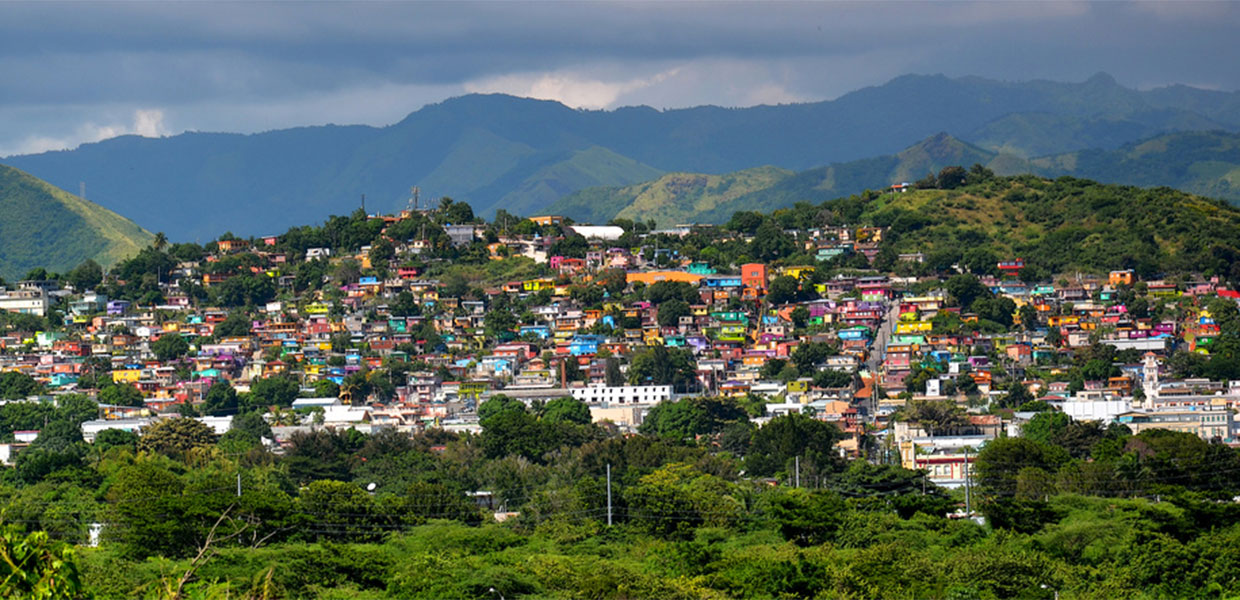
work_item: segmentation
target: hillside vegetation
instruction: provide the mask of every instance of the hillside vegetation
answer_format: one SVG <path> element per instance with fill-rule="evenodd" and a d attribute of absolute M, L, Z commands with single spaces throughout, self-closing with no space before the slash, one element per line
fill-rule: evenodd
<path fill-rule="evenodd" d="M 889 227 L 887 259 L 900 252 L 925 251 L 933 261 L 969 259 L 970 253 L 991 253 L 982 264 L 1021 256 L 1030 270 L 1022 276 L 1034 281 L 1073 269 L 1101 272 L 1118 268 L 1134 268 L 1144 279 L 1166 273 L 1200 273 L 1240 277 L 1240 210 L 1224 202 L 1165 188 L 1147 189 L 1106 184 L 1068 177 L 1052 180 L 1031 176 L 991 178 L 952 190 L 923 190 L 897 194 L 869 194 L 834 200 L 815 207 L 803 205 L 784 214 L 814 214 L 812 218 Z"/>
<path fill-rule="evenodd" d="M 123 217 L 11 167 L 0 165 L 0 277 L 12 281 L 38 266 L 51 271 L 66 272 L 89 258 L 106 267 L 136 253 L 152 241 L 154 236 Z"/>
<path fill-rule="evenodd" d="M 75 150 L 9 158 L 6 162 L 70 191 L 86 180 L 95 201 L 177 241 L 206 240 L 228 229 L 239 235 L 264 235 L 353 210 L 365 194 L 368 211 L 393 212 L 405 206 L 411 186 L 420 186 L 425 198 L 449 197 L 470 203 L 479 214 L 490 215 L 500 208 L 525 214 L 539 212 L 564 195 L 593 186 L 624 186 L 648 181 L 668 172 L 723 174 L 764 165 L 799 171 L 834 164 L 815 184 L 829 198 L 926 174 L 911 156 L 906 170 L 888 160 L 841 167 L 851 161 L 892 155 L 941 131 L 973 144 L 974 149 L 1019 159 L 1116 146 L 1164 133 L 1187 130 L 1235 130 L 1240 128 L 1240 95 L 1181 87 L 1144 91 L 1126 89 L 1104 74 L 1079 83 L 993 81 L 980 78 L 908 75 L 825 102 L 730 109 L 711 106 L 662 111 L 641 107 L 602 111 L 576 110 L 557 103 L 497 95 L 470 95 L 427 106 L 387 127 L 349 126 L 306 127 L 253 134 L 191 133 L 156 139 L 128 136 L 85 145 Z M 756 197 L 737 207 L 772 208 Z M 988 160 L 962 158 L 948 164 L 988 164 Z M 734 207 L 724 206 L 706 212 L 724 216 Z"/>
<path fill-rule="evenodd" d="M 601 223 L 618 216 L 638 220 L 654 219 L 663 225 L 670 224 L 664 215 L 674 211 L 678 222 L 725 223 L 735 211 L 770 210 L 791 206 L 798 202 L 816 203 L 869 190 L 882 190 L 894 183 L 917 181 L 950 165 L 980 164 L 1002 175 L 1029 174 L 1057 177 L 1066 175 L 1105 182 L 1147 187 L 1166 186 L 1201 195 L 1240 202 L 1240 134 L 1217 131 L 1171 133 L 1128 144 L 1114 150 L 1087 150 L 1027 160 L 1013 153 L 996 153 L 940 132 L 896 154 L 836 164 L 751 182 L 751 189 L 744 194 L 725 196 L 712 192 L 706 175 L 679 174 L 678 198 L 694 197 L 694 206 L 703 207 L 695 213 L 664 207 L 658 200 L 675 201 L 667 196 L 651 195 L 638 202 L 636 192 L 659 181 L 620 188 L 587 189 L 570 195 L 549 207 L 545 212 L 566 215 L 579 221 Z M 712 177 L 720 182 L 742 177 L 746 171 Z"/>

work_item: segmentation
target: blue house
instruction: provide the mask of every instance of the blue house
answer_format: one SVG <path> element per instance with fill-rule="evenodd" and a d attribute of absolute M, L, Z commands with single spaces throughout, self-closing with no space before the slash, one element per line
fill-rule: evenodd
<path fill-rule="evenodd" d="M 580 335 L 573 338 L 569 343 L 569 352 L 574 356 L 593 354 L 598 352 L 600 344 L 603 343 L 603 338 L 595 335 Z"/>
<path fill-rule="evenodd" d="M 550 329 L 544 325 L 522 325 L 519 330 L 519 335 L 523 337 L 526 335 L 533 335 L 541 339 L 547 339 L 550 334 Z M 604 318 L 610 318 L 610 316 Z"/>

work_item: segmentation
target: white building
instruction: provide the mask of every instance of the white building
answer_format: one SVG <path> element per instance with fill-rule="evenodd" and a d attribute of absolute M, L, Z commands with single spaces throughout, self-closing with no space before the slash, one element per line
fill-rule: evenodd
<path fill-rule="evenodd" d="M 155 420 L 151 418 L 136 418 L 132 419 L 116 419 L 112 420 L 104 419 L 100 419 L 83 422 L 81 427 L 84 440 L 92 444 L 97 434 L 107 429 L 116 429 L 131 432 L 137 434 L 144 428 Z"/>
<path fill-rule="evenodd" d="M 573 225 L 567 228 L 588 239 L 595 239 L 609 241 L 613 241 L 617 240 L 624 234 L 624 230 L 620 227 L 616 226 Z"/>
<path fill-rule="evenodd" d="M 6 290 L 0 289 L 0 310 L 19 313 L 36 315 L 41 317 L 46 315 L 50 307 L 50 300 L 46 290 L 39 288 L 24 288 L 16 290 Z"/>
<path fill-rule="evenodd" d="M 672 386 L 668 385 L 636 386 L 615 386 L 595 385 L 586 387 L 568 389 L 571 396 L 587 404 L 657 404 L 671 399 L 673 394 Z"/>

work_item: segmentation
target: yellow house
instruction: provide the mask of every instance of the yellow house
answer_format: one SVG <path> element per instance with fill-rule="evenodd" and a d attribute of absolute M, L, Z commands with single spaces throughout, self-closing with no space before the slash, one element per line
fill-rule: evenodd
<path fill-rule="evenodd" d="M 539 291 L 543 289 L 554 288 L 554 280 L 547 278 L 539 278 L 537 279 L 525 280 L 522 284 L 522 289 L 525 291 Z"/>
<path fill-rule="evenodd" d="M 126 369 L 124 370 L 113 370 L 112 375 L 113 381 L 116 383 L 133 383 L 139 381 L 143 375 L 140 369 Z"/>
<path fill-rule="evenodd" d="M 908 322 L 898 323 L 896 326 L 896 332 L 900 334 L 926 332 L 932 331 L 932 323 L 927 321 L 917 321 L 915 322 Z"/>
<path fill-rule="evenodd" d="M 782 269 L 783 274 L 789 276 L 799 279 L 807 277 L 815 271 L 815 266 L 789 266 Z"/>

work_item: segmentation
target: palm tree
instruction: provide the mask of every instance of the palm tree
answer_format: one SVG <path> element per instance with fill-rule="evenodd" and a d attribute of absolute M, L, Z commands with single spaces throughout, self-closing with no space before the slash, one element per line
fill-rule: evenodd
<path fill-rule="evenodd" d="M 157 232 L 151 246 L 156 250 L 161 251 L 168 246 L 168 238 L 164 232 Z"/>

